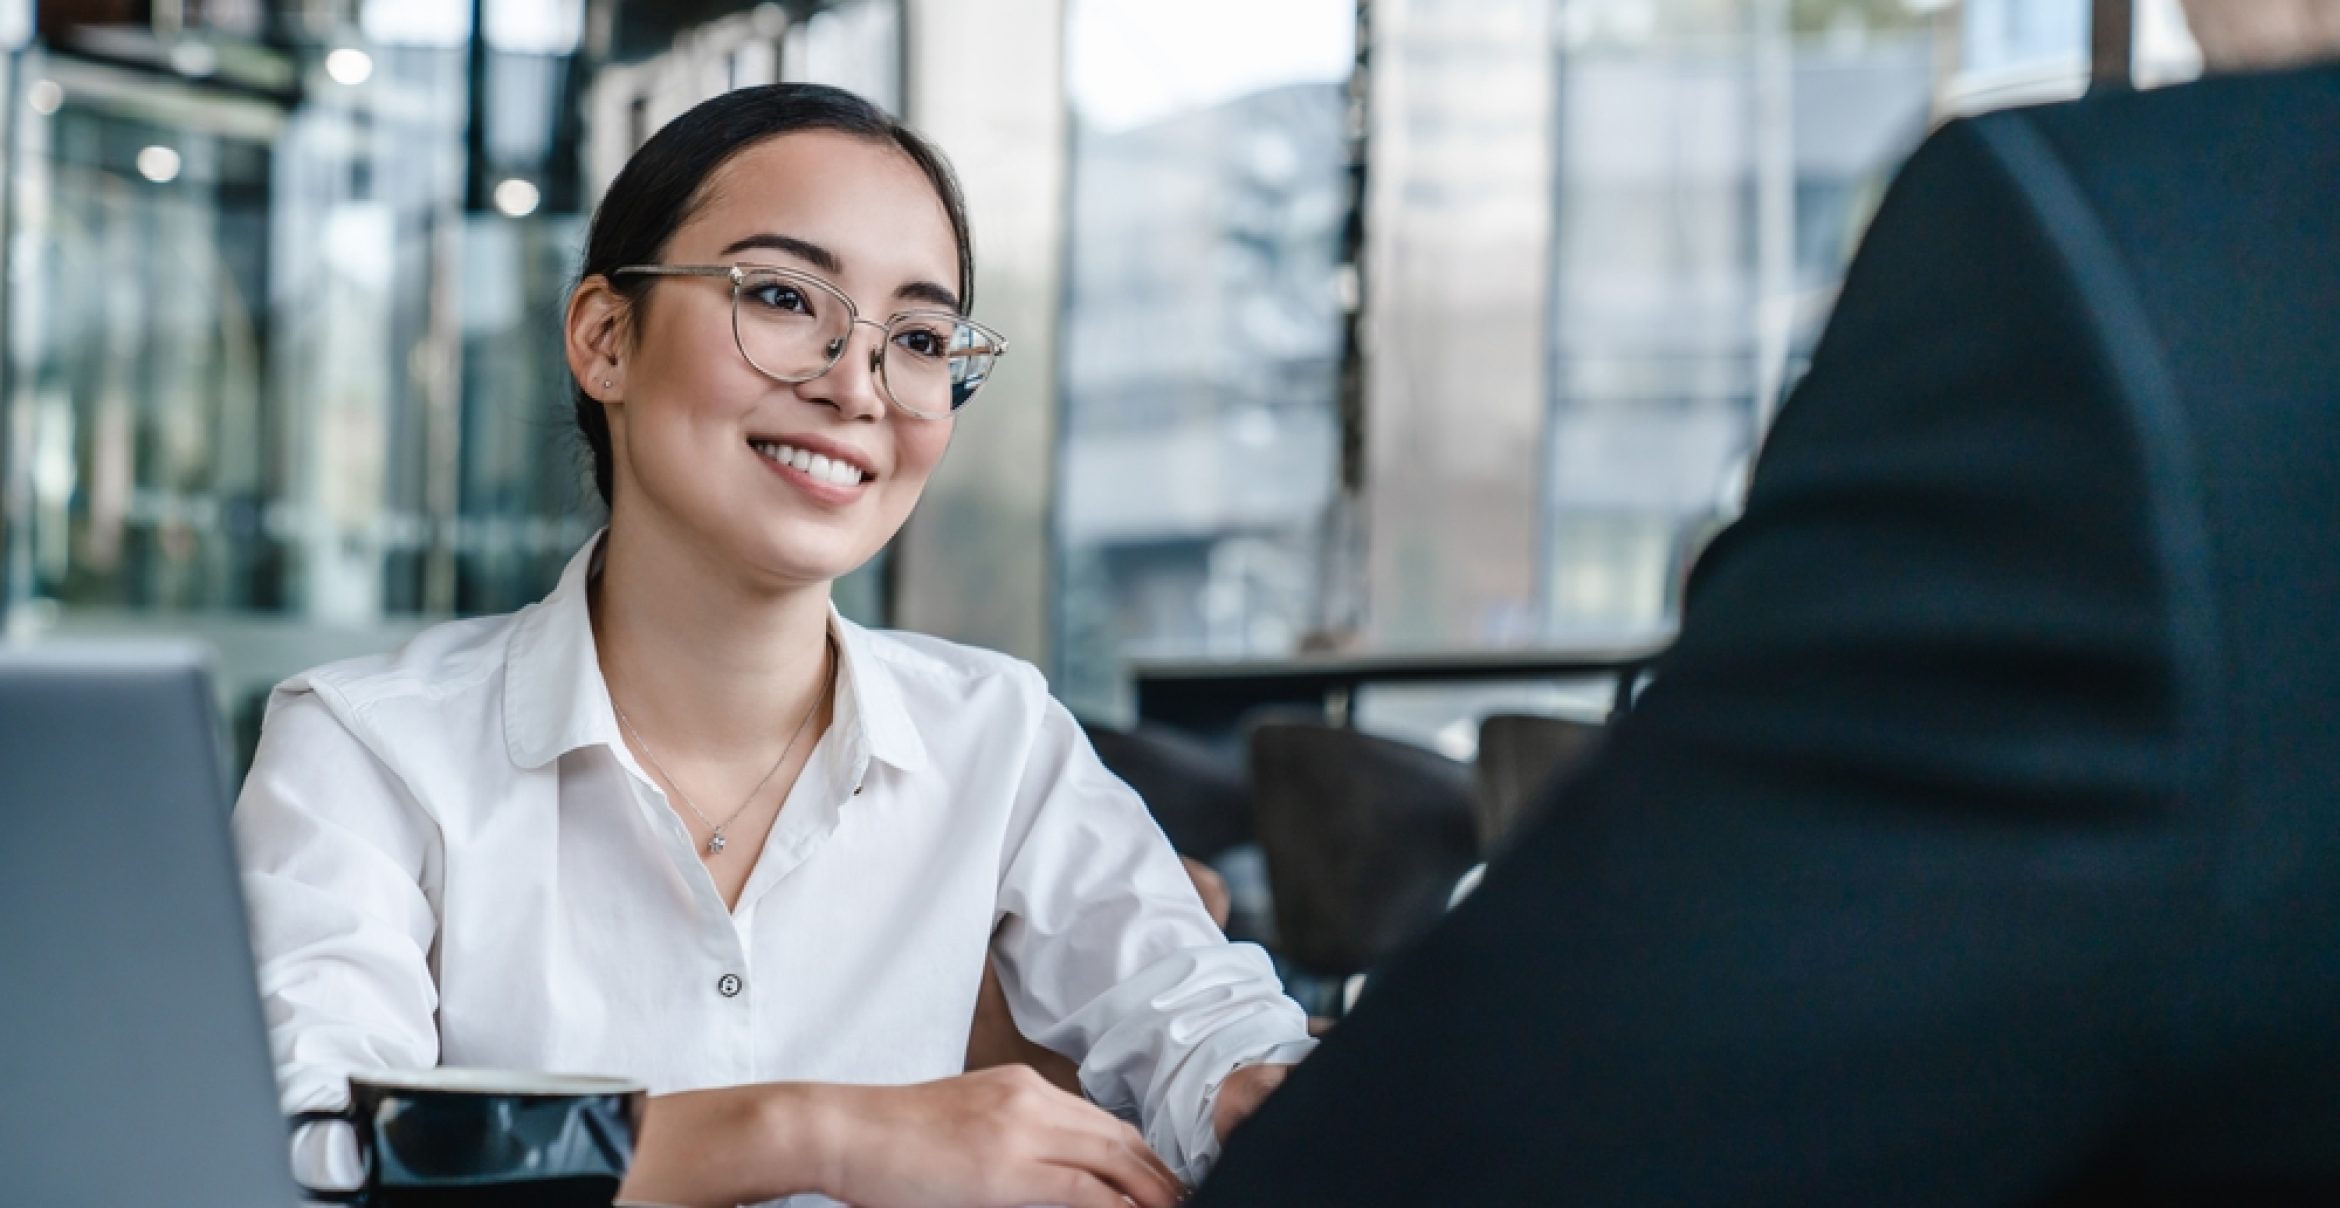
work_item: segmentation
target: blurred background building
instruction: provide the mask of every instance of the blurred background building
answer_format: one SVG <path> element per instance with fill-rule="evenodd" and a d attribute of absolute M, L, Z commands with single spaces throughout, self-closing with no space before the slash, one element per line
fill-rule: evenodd
<path fill-rule="evenodd" d="M 2078 93 L 2090 77 L 2093 0 L 813 0 L 748 5 L 720 0 L 0 0 L 7 119 L 0 135 L 0 622 L 9 636 L 192 633 L 213 643 L 246 742 L 267 684 L 307 664 L 384 647 L 437 618 L 518 607 L 539 595 L 601 518 L 572 429 L 557 327 L 592 202 L 631 149 L 670 116 L 721 89 L 786 78 L 848 85 L 936 136 L 964 174 L 978 236 L 980 316 L 1016 342 L 905 535 L 839 592 L 848 614 L 1002 648 L 1040 663 L 1080 711 L 1126 716 L 1132 660 L 1526 648 L 1664 632 L 1697 549 L 1732 515 L 1766 424 L 1800 372 L 1883 185 L 1931 125 L 1951 114 Z M 1495 702 L 1565 709 L 1579 698 L 1554 686 L 1395 691 L 1362 705 L 1362 721 L 1467 754 L 1468 718 Z M 2122 0 L 2140 83 L 2185 79 L 2196 67 L 2172 0 Z"/>

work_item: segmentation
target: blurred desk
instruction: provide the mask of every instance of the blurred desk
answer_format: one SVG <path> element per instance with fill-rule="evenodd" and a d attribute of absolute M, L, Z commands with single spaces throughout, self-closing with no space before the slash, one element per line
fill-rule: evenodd
<path fill-rule="evenodd" d="M 1192 660 L 1139 660 L 1133 667 L 1138 718 L 1215 739 L 1234 738 L 1246 716 L 1264 707 L 1311 710 L 1334 724 L 1349 725 L 1357 691 L 1377 685 L 1566 679 L 1614 675 L 1625 683 L 1667 650 L 1674 636 L 1670 628 L 1621 635 L 1613 639 L 1515 650 L 1300 656 L 1285 659 L 1232 661 Z"/>

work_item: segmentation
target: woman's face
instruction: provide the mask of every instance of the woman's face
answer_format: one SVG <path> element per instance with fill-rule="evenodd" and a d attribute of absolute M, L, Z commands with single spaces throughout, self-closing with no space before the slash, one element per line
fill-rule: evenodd
<path fill-rule="evenodd" d="M 646 302 L 630 311 L 631 339 L 609 343 L 620 364 L 598 370 L 613 385 L 594 391 L 608 406 L 613 448 L 614 524 L 648 524 L 662 540 L 681 541 L 772 586 L 828 582 L 864 563 L 900 529 L 949 442 L 953 420 L 913 418 L 888 405 L 870 360 L 883 335 L 873 326 L 855 325 L 843 356 L 823 375 L 794 385 L 774 381 L 746 362 L 733 338 L 731 283 L 716 277 L 657 278 Z M 958 258 L 952 227 L 934 185 L 905 154 L 890 145 L 830 132 L 805 132 L 771 138 L 734 156 L 708 180 L 699 209 L 675 232 L 660 260 L 667 265 L 764 265 L 807 271 L 839 287 L 864 318 L 880 324 L 903 309 L 957 309 Z M 793 467 L 790 450 L 819 455 L 861 471 L 808 472 Z"/>

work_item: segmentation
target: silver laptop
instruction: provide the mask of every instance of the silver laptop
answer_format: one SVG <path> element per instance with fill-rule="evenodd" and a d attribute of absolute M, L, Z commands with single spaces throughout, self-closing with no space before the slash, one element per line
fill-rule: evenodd
<path fill-rule="evenodd" d="M 189 648 L 0 648 L 0 1173 L 11 1204 L 293 1205 L 297 1202 L 258 999 L 232 843 L 219 733 L 202 656 Z"/>

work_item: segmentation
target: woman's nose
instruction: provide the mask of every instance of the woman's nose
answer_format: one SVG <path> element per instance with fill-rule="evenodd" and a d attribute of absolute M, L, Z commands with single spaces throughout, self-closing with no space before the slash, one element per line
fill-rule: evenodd
<path fill-rule="evenodd" d="M 882 359 L 884 351 L 885 327 L 871 320 L 856 318 L 852 329 L 838 339 L 843 347 L 835 350 L 839 355 L 826 372 L 807 383 L 817 397 L 831 403 L 850 419 L 865 414 L 882 414 L 885 406 L 882 394 Z M 851 345 L 863 326 L 873 329 L 867 357 L 859 356 Z"/>

